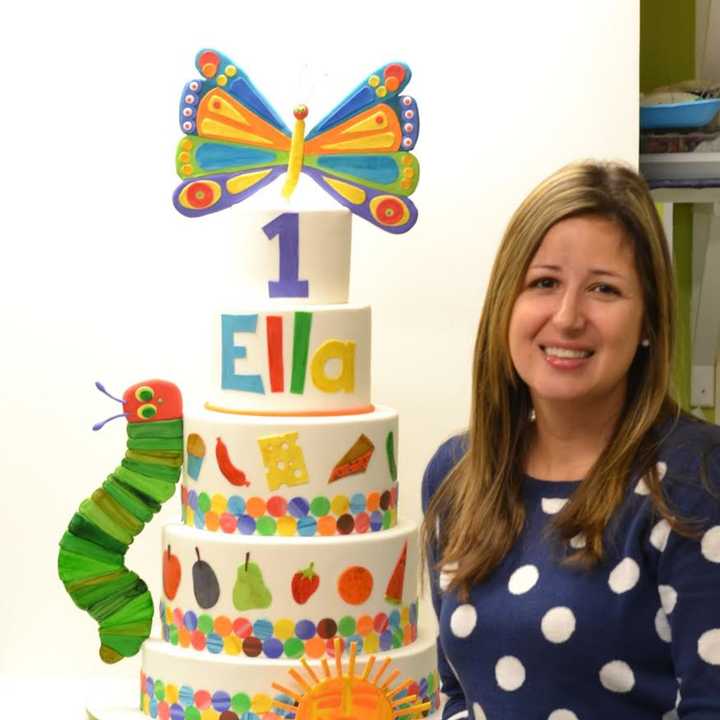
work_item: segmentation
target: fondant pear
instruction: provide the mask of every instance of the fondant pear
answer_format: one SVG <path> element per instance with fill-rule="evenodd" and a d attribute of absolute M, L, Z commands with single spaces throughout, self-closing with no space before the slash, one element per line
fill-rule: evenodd
<path fill-rule="evenodd" d="M 264 583 L 260 567 L 255 563 L 249 561 L 250 553 L 247 553 L 245 563 L 238 568 L 236 581 L 233 592 L 233 604 L 237 610 L 242 611 L 253 609 L 266 609 L 271 605 L 272 599 L 271 593 Z"/>

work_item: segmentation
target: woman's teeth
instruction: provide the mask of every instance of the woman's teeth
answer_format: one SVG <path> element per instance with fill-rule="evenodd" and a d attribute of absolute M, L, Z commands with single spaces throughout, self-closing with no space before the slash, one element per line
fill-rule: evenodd
<path fill-rule="evenodd" d="M 544 350 L 545 354 L 557 357 L 566 358 L 584 358 L 589 357 L 594 353 L 591 351 L 581 351 L 562 348 L 554 347 L 545 347 Z"/>

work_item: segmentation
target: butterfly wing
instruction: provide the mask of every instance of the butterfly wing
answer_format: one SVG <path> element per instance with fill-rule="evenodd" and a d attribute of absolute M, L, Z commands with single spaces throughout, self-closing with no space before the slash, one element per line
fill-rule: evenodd
<path fill-rule="evenodd" d="M 334 154 L 306 156 L 304 160 L 306 168 L 312 168 L 335 177 L 386 193 L 408 196 L 412 194 L 416 188 L 419 180 L 419 162 L 415 156 L 407 152 L 384 153 L 367 154 Z"/>
<path fill-rule="evenodd" d="M 319 154 L 370 153 L 408 151 L 415 146 L 419 132 L 419 118 L 416 101 L 408 96 L 402 96 L 386 102 L 378 103 L 305 142 L 305 154 Z"/>
<path fill-rule="evenodd" d="M 176 155 L 177 174 L 185 180 L 174 191 L 173 204 L 183 214 L 192 217 L 203 215 L 223 209 L 244 199 L 272 181 L 285 170 L 290 144 L 289 131 L 274 110 L 241 70 L 224 55 L 214 50 L 202 50 L 196 56 L 196 65 L 205 79 L 193 80 L 185 86 L 180 105 L 180 125 L 186 136 L 179 143 Z"/>
<path fill-rule="evenodd" d="M 260 167 L 245 171 L 213 174 L 187 180 L 177 187 L 173 195 L 173 204 L 180 213 L 189 217 L 197 217 L 224 209 L 245 199 L 272 181 L 287 169 L 283 166 L 275 167 Z"/>
<path fill-rule="evenodd" d="M 290 132 L 280 117 L 269 103 L 253 84 L 245 73 L 225 55 L 212 49 L 204 49 L 197 54 L 195 63 L 197 68 L 203 76 L 204 81 L 195 81 L 203 84 L 196 100 L 216 88 L 220 89 L 242 106 L 264 120 L 284 135 L 289 136 Z"/>
<path fill-rule="evenodd" d="M 242 171 L 276 165 L 287 165 L 288 155 L 287 151 L 235 143 L 211 140 L 193 135 L 181 139 L 176 152 L 176 166 L 179 177 L 199 177 L 219 172 Z"/>
<path fill-rule="evenodd" d="M 417 219 L 417 210 L 409 198 L 370 188 L 366 185 L 358 183 L 328 172 L 305 166 L 302 170 L 311 177 L 325 190 L 339 202 L 354 213 L 384 230 L 396 234 L 404 233 L 414 225 Z"/>
<path fill-rule="evenodd" d="M 306 138 L 306 144 L 318 136 L 381 103 L 390 103 L 395 100 L 411 78 L 411 72 L 409 67 L 402 63 L 388 63 L 367 76 L 356 88 L 313 128 Z"/>
<path fill-rule="evenodd" d="M 417 142 L 419 131 L 419 118 L 417 104 L 410 96 L 400 94 L 412 76 L 409 67 L 401 63 L 390 63 L 373 72 L 356 88 L 307 135 L 304 148 L 305 154 L 303 170 L 339 202 L 356 214 L 389 232 L 402 233 L 410 229 L 417 220 L 417 210 L 407 197 L 415 190 L 419 179 L 419 162 L 409 151 Z"/>

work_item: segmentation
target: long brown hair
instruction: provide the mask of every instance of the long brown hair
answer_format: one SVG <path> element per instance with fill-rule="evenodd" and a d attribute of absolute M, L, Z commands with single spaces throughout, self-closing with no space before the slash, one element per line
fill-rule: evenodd
<path fill-rule="evenodd" d="M 437 566 L 458 563 L 449 588 L 466 600 L 471 586 L 486 578 L 510 550 L 524 527 L 525 515 L 521 492 L 523 467 L 531 431 L 531 399 L 527 386 L 517 373 L 509 356 L 508 333 L 511 314 L 531 261 L 549 229 L 562 219 L 580 215 L 596 215 L 616 221 L 630 237 L 644 301 L 643 338 L 648 338 L 651 346 L 639 349 L 629 369 L 624 408 L 605 449 L 561 511 L 553 516 L 553 536 L 565 542 L 583 532 L 586 542 L 564 560 L 591 568 L 604 556 L 604 532 L 623 499 L 633 469 L 644 477 L 657 512 L 682 534 L 693 533 L 687 524 L 672 515 L 662 493 L 656 466 L 657 440 L 651 432 L 661 420 L 678 417 L 680 410 L 671 389 L 671 371 L 674 348 L 676 302 L 672 265 L 665 235 L 646 183 L 635 171 L 620 164 L 587 161 L 564 166 L 535 188 L 512 216 L 493 264 L 475 343 L 473 370 L 473 393 L 466 452 L 448 474 L 430 502 L 422 527 L 422 549 L 425 558 L 440 526 L 440 550 Z"/>

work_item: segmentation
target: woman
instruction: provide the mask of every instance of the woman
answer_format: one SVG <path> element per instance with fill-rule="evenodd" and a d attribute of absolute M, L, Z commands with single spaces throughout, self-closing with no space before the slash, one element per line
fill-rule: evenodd
<path fill-rule="evenodd" d="M 620 165 L 586 162 L 565 167 L 540 184 L 519 207 L 508 225 L 491 275 L 475 345 L 472 408 L 468 432 L 443 444 L 431 459 L 423 481 L 423 547 L 427 550 L 433 599 L 439 622 L 439 666 L 448 700 L 442 718 L 549 720 L 720 719 L 720 429 L 681 412 L 670 391 L 675 301 L 671 263 L 662 227 L 645 183 L 635 172 Z"/>

